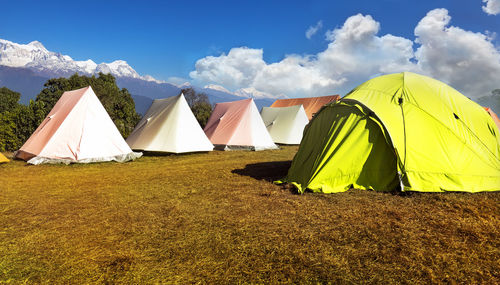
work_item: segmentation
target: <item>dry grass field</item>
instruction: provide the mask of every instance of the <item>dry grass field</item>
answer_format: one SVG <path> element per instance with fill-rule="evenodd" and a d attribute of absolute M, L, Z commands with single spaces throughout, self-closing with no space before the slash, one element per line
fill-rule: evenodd
<path fill-rule="evenodd" d="M 102 163 L 86 165 L 53 165 L 29 166 L 19 160 L 0 166 L 0 283 L 133 283 L 203 283 L 217 284 L 250 283 L 339 283 L 426 284 L 431 283 L 500 284 L 500 192 L 472 194 L 460 193 L 414 193 L 403 195 L 355 190 L 338 194 L 296 194 L 290 189 L 275 185 L 270 182 L 285 175 L 297 147 L 284 147 L 280 150 L 257 152 L 217 152 L 173 156 L 149 156 L 130 163 Z"/>

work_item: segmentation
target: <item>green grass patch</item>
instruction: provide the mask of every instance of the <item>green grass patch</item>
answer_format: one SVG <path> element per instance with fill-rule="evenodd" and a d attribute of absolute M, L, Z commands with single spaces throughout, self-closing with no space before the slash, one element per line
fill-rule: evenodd
<path fill-rule="evenodd" d="M 294 194 L 292 190 L 271 184 L 272 179 L 283 178 L 298 147 L 283 147 L 279 150 L 256 152 L 240 151 L 145 157 L 130 163 L 110 163 L 30 166 L 20 160 L 0 165 L 0 283 L 207 283 L 393 283 L 416 284 L 441 283 L 500 283 L 500 193 L 416 193 L 401 195 L 355 190 L 339 194 Z"/>

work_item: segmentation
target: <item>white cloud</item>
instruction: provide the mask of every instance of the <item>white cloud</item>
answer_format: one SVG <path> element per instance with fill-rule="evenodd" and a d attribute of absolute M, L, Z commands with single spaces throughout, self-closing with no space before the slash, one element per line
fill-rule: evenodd
<path fill-rule="evenodd" d="M 315 35 L 323 26 L 323 24 L 321 20 L 317 22 L 315 26 L 311 26 L 306 30 L 305 35 L 307 39 L 311 39 L 313 35 Z"/>
<path fill-rule="evenodd" d="M 331 41 L 335 41 L 335 40 L 348 43 L 351 42 L 361 42 L 369 40 L 376 34 L 377 34 L 380 28 L 380 24 L 373 19 L 370 15 L 364 16 L 362 14 L 358 14 L 348 18 L 345 22 L 342 28 L 331 31 L 327 31 L 326 35 L 327 39 Z"/>
<path fill-rule="evenodd" d="M 227 55 L 223 54 L 217 57 L 209 56 L 198 60 L 195 65 L 196 70 L 191 72 L 190 75 L 195 81 L 199 81 L 218 84 L 230 89 L 235 89 L 250 86 L 258 72 L 260 72 L 266 65 L 263 59 L 263 49 L 252 49 L 245 47 L 240 47 L 238 48 L 232 48 Z"/>
<path fill-rule="evenodd" d="M 500 0 L 483 0 L 483 3 L 486 3 L 486 6 L 482 6 L 483 11 L 490 15 L 498 15 L 500 12 Z"/>
<path fill-rule="evenodd" d="M 420 46 L 416 52 L 416 59 L 420 68 L 424 73 L 447 83 L 470 97 L 476 97 L 489 94 L 491 90 L 498 87 L 500 80 L 500 51 L 491 43 L 492 38 L 488 34 L 476 33 L 448 25 L 451 19 L 446 9 L 436 9 L 429 12 L 418 24 L 415 29 L 416 41 Z"/>
<path fill-rule="evenodd" d="M 413 42 L 407 39 L 388 34 L 383 36 L 377 36 L 381 25 L 370 16 L 365 16 L 358 14 L 348 18 L 342 27 L 326 33 L 327 39 L 331 41 L 327 49 L 317 55 L 317 65 L 323 75 L 329 78 L 345 79 L 342 81 L 351 89 L 354 83 L 360 83 L 374 74 L 379 74 L 403 71 L 418 71 L 416 65 L 410 61 L 414 57 L 413 46 Z"/>
<path fill-rule="evenodd" d="M 415 42 L 405 38 L 387 34 L 379 36 L 380 24 L 368 15 L 357 14 L 348 18 L 340 28 L 327 31 L 325 35 L 329 43 L 325 50 L 315 55 L 286 55 L 284 59 L 275 63 L 266 63 L 263 59 L 263 50 L 244 47 L 231 49 L 227 55 L 205 57 L 197 61 L 195 70 L 189 74 L 197 83 L 222 85 L 231 90 L 242 90 L 255 93 L 261 92 L 275 96 L 285 95 L 291 97 L 316 96 L 335 94 L 344 94 L 357 85 L 377 75 L 406 71 L 411 71 L 431 76 L 447 83 L 471 97 L 477 97 L 489 93 L 500 80 L 500 52 L 492 43 L 492 36 L 488 33 L 475 33 L 448 25 L 451 19 L 446 9 L 436 9 L 429 12 L 415 27 Z"/>

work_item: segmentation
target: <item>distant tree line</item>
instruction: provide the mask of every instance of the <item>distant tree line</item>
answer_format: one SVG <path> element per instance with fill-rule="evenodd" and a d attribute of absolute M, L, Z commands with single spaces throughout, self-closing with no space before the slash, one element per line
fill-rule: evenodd
<path fill-rule="evenodd" d="M 100 73 L 96 76 L 82 76 L 75 74 L 68 78 L 58 78 L 50 79 L 45 83 L 44 87 L 34 100 L 30 100 L 28 105 L 19 104 L 21 94 L 4 87 L 0 88 L 0 151 L 11 151 L 18 150 L 31 135 L 48 114 L 64 92 L 85 87 L 90 85 L 124 138 L 130 134 L 140 119 L 140 115 L 136 112 L 134 102 L 128 90 L 124 88 L 119 88 L 113 75 Z M 181 90 L 201 126 L 205 126 L 212 111 L 212 106 L 209 102 L 207 95 L 203 93 L 197 93 L 192 87 Z"/>

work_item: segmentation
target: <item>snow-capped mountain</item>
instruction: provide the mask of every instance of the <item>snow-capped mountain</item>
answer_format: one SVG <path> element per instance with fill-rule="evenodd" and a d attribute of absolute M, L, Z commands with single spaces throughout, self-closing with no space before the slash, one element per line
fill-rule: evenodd
<path fill-rule="evenodd" d="M 204 86 L 205 91 L 206 90 L 210 90 L 227 93 L 231 94 L 235 96 L 246 98 L 261 99 L 271 99 L 275 100 L 278 99 L 284 99 L 288 98 L 288 97 L 282 94 L 277 96 L 263 92 L 262 92 L 258 90 L 253 87 L 246 88 L 242 88 L 232 92 L 222 86 L 214 84 L 211 84 Z"/>
<path fill-rule="evenodd" d="M 239 89 L 234 92 L 235 95 L 248 98 L 261 99 L 287 99 L 288 97 L 282 94 L 276 96 L 268 93 L 262 92 L 258 90 L 253 87 L 248 87 L 250 88 L 243 88 Z"/>
<path fill-rule="evenodd" d="M 27 68 L 42 76 L 68 76 L 76 73 L 89 75 L 101 72 L 106 74 L 110 73 L 117 77 L 135 78 L 158 83 L 164 83 L 148 75 L 142 76 L 137 73 L 126 61 L 121 60 L 117 60 L 110 63 L 104 63 L 96 64 L 93 60 L 79 61 L 73 60 L 70 56 L 61 54 L 56 52 L 48 51 L 39 41 L 33 41 L 27 44 L 19 44 L 6 40 L 0 39 L 0 65 L 11 67 L 20 67 Z"/>
<path fill-rule="evenodd" d="M 231 92 L 222 86 L 214 84 L 210 84 L 203 87 L 206 89 L 209 89 L 218 91 L 227 93 L 231 93 Z"/>
<path fill-rule="evenodd" d="M 27 44 L 19 44 L 6 40 L 0 39 L 0 87 L 4 86 L 21 93 L 21 103 L 26 104 L 32 99 L 43 89 L 43 85 L 49 78 L 70 76 L 76 73 L 83 75 L 92 75 L 100 72 L 115 75 L 117 84 L 121 88 L 127 88 L 136 102 L 136 110 L 142 114 L 147 110 L 153 99 L 163 98 L 178 95 L 182 89 L 192 87 L 198 92 L 202 92 L 207 95 L 211 103 L 215 103 L 239 100 L 246 98 L 254 98 L 258 108 L 269 105 L 277 98 L 255 90 L 243 89 L 232 92 L 219 85 L 208 85 L 203 88 L 192 86 L 189 82 L 179 85 L 172 84 L 158 80 L 149 75 L 140 76 L 125 60 L 117 60 L 110 63 L 96 63 L 90 59 L 83 61 L 73 60 L 70 56 L 47 50 L 39 41 L 33 41 Z"/>

